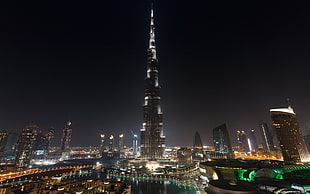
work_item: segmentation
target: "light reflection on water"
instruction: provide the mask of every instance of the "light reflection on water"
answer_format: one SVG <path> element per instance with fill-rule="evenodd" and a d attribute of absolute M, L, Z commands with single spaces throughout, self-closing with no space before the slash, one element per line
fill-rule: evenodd
<path fill-rule="evenodd" d="M 130 184 L 131 184 L 133 193 L 136 194 L 197 194 L 200 192 L 196 191 L 193 187 L 182 186 L 172 182 L 164 180 L 165 181 L 157 180 L 144 180 L 132 178 L 122 178 L 122 180 Z"/>

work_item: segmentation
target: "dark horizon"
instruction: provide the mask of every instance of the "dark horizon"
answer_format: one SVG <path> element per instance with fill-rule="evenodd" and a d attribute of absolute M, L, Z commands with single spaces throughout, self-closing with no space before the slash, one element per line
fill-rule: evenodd
<path fill-rule="evenodd" d="M 148 43 L 150 3 L 146 1 L 129 2 L 121 0 L 116 2 L 95 1 L 91 2 L 77 1 L 55 2 L 9 2 L 0 21 L 0 65 L 1 92 L 0 101 L 0 129 L 10 131 L 21 132 L 22 128 L 29 124 L 36 124 L 42 129 L 55 128 L 56 135 L 53 144 L 60 146 L 60 132 L 68 120 L 72 121 L 72 146 L 99 146 L 99 133 L 112 134 L 125 133 L 125 145 L 131 145 L 131 130 L 138 132 L 142 126 L 142 106 L 144 99 L 144 79 L 146 75 L 146 54 Z M 159 62 L 159 80 L 164 118 L 164 131 L 167 146 L 181 145 L 192 146 L 195 132 L 199 131 L 203 145 L 212 145 L 212 129 L 227 122 L 233 145 L 237 144 L 235 130 L 252 129 L 259 130 L 258 121 L 263 120 L 270 125 L 271 121 L 269 113 L 270 108 L 288 106 L 286 99 L 290 98 L 292 106 L 297 114 L 297 118 L 303 131 L 310 126 L 308 118 L 310 114 L 309 70 L 310 32 L 310 18 L 306 3 L 287 2 L 217 2 L 191 3 L 187 1 L 159 1 L 154 2 L 157 51 Z"/>

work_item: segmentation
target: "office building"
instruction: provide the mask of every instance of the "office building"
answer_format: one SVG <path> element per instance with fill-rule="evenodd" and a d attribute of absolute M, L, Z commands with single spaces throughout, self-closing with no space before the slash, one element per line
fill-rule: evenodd
<path fill-rule="evenodd" d="M 213 129 L 213 140 L 214 144 L 215 152 L 217 155 L 222 156 L 228 158 L 233 158 L 233 152 L 232 150 L 230 138 L 227 125 L 225 124 L 223 124 Z"/>
<path fill-rule="evenodd" d="M 119 135 L 118 144 L 118 152 L 123 152 L 124 146 L 124 135 L 122 134 Z"/>
<path fill-rule="evenodd" d="M 35 149 L 34 147 L 35 153 L 33 153 L 37 156 L 47 156 L 49 145 L 49 143 L 48 134 L 44 134 L 44 132 L 40 130 L 37 135 L 35 146 Z"/>
<path fill-rule="evenodd" d="M 274 146 L 273 137 L 271 132 L 267 124 L 267 123 L 261 121 L 259 124 L 261 129 L 263 141 L 264 150 L 268 152 L 271 152 L 269 151 L 274 150 Z"/>
<path fill-rule="evenodd" d="M 0 130 L 0 160 L 3 155 L 3 152 L 5 148 L 5 146 L 7 142 L 8 133 L 6 131 L 2 130 Z"/>
<path fill-rule="evenodd" d="M 133 135 L 133 154 L 135 157 L 138 153 L 138 135 L 134 134 Z"/>
<path fill-rule="evenodd" d="M 60 146 L 61 154 L 61 158 L 64 159 L 68 159 L 70 154 L 70 145 L 72 133 L 72 131 L 71 127 L 72 123 L 70 121 L 64 126 L 66 127 L 62 130 L 61 147 Z"/>
<path fill-rule="evenodd" d="M 36 125 L 27 125 L 22 131 L 21 137 L 19 143 L 18 150 L 18 154 L 16 160 L 16 165 L 20 168 L 26 168 L 29 166 L 31 158 L 33 153 L 39 127 Z"/>
<path fill-rule="evenodd" d="M 310 135 L 305 135 L 304 138 L 305 143 L 308 150 L 309 152 L 310 148 Z"/>
<path fill-rule="evenodd" d="M 239 130 L 237 131 L 237 135 L 238 151 L 241 152 L 248 152 L 250 151 L 249 146 L 249 141 L 245 131 L 243 130 Z"/>
<path fill-rule="evenodd" d="M 306 145 L 302 136 L 301 131 L 299 125 L 297 121 L 296 115 L 292 107 L 289 106 L 288 108 L 278 108 L 270 109 L 271 118 L 272 120 L 272 124 L 275 129 L 284 161 L 291 162 L 300 162 L 305 160 L 308 156 L 308 151 Z"/>
<path fill-rule="evenodd" d="M 253 129 L 251 129 L 247 131 L 248 139 L 248 143 L 250 152 L 253 152 L 258 151 L 258 145 L 256 137 L 255 130 Z"/>
<path fill-rule="evenodd" d="M 5 147 L 3 151 L 2 158 L 3 159 L 7 161 L 13 160 L 12 161 L 16 159 L 16 157 L 18 145 L 20 134 L 18 133 L 8 133 L 6 142 Z"/>
<path fill-rule="evenodd" d="M 114 136 L 112 135 L 110 135 L 108 145 L 108 151 L 107 156 L 109 157 L 113 157 L 114 155 Z"/>
<path fill-rule="evenodd" d="M 105 148 L 104 144 L 105 142 L 105 134 L 101 133 L 103 134 L 100 134 L 100 139 L 99 154 L 101 156 L 103 156 L 103 153 Z"/>
<path fill-rule="evenodd" d="M 199 133 L 196 131 L 194 138 L 194 142 L 193 147 L 198 149 L 202 149 L 203 147 L 202 141 Z"/>
<path fill-rule="evenodd" d="M 203 146 L 201 138 L 199 133 L 197 132 L 196 132 L 194 137 L 193 152 L 193 159 L 195 160 L 199 160 L 203 159 Z"/>
<path fill-rule="evenodd" d="M 48 131 L 47 135 L 48 143 L 48 149 L 51 147 L 52 141 L 54 137 L 55 130 L 52 128 L 51 127 Z"/>

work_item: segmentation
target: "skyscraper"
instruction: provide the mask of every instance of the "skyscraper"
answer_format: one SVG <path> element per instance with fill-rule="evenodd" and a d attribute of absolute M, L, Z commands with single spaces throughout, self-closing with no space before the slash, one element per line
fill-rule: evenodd
<path fill-rule="evenodd" d="M 194 147 L 193 145 L 194 148 L 202 149 L 203 147 L 201 139 L 200 134 L 196 131 L 194 139 L 194 145 L 193 143 Z"/>
<path fill-rule="evenodd" d="M 305 143 L 309 152 L 310 149 L 310 135 L 305 135 L 304 138 Z"/>
<path fill-rule="evenodd" d="M 0 130 L 0 160 L 3 155 L 3 152 L 5 148 L 5 146 L 7 142 L 8 133 L 6 131 Z"/>
<path fill-rule="evenodd" d="M 69 157 L 69 150 L 70 152 L 69 148 L 71 140 L 72 133 L 71 124 L 72 124 L 69 120 L 65 126 L 66 127 L 62 130 L 61 147 L 61 158 L 64 159 L 68 159 Z"/>
<path fill-rule="evenodd" d="M 2 155 L 2 159 L 9 161 L 12 160 L 16 159 L 16 152 L 18 148 L 18 144 L 20 136 L 20 134 L 18 133 L 8 133 L 6 144 Z"/>
<path fill-rule="evenodd" d="M 113 157 L 114 153 L 114 136 L 112 135 L 110 135 L 108 145 L 108 152 L 107 156 L 109 157 Z"/>
<path fill-rule="evenodd" d="M 269 152 L 274 149 L 273 137 L 272 136 L 268 126 L 267 123 L 261 121 L 259 124 L 262 131 L 263 140 L 263 144 L 264 148 L 267 152 Z"/>
<path fill-rule="evenodd" d="M 256 137 L 255 132 L 255 130 L 254 129 L 250 129 L 249 131 L 248 129 L 248 139 L 249 149 L 251 152 L 256 151 L 258 150 L 258 146 Z"/>
<path fill-rule="evenodd" d="M 250 151 L 249 146 L 249 144 L 247 136 L 244 130 L 238 130 L 237 133 L 237 139 L 239 150 L 239 152 L 248 152 Z"/>
<path fill-rule="evenodd" d="M 19 144 L 18 153 L 16 161 L 17 166 L 20 168 L 25 168 L 29 166 L 33 151 L 34 151 L 34 146 L 36 141 L 38 129 L 40 128 L 36 125 L 28 125 L 30 126 L 26 126 L 22 131 L 22 132 Z"/>
<path fill-rule="evenodd" d="M 304 160 L 308 156 L 308 151 L 303 138 L 301 132 L 294 110 L 290 106 L 287 108 L 280 108 L 270 109 L 271 118 L 272 120 L 272 124 L 276 131 L 277 137 L 278 138 L 284 161 L 295 162 L 299 162 Z"/>
<path fill-rule="evenodd" d="M 48 131 L 47 135 L 48 143 L 48 150 L 51 146 L 51 144 L 54 137 L 54 131 L 56 131 L 52 128 L 51 127 Z"/>
<path fill-rule="evenodd" d="M 194 138 L 193 151 L 193 159 L 195 160 L 199 160 L 203 158 L 203 147 L 201 139 L 200 134 L 196 131 Z"/>
<path fill-rule="evenodd" d="M 133 154 L 135 157 L 138 153 L 138 135 L 134 134 L 133 135 Z"/>
<path fill-rule="evenodd" d="M 230 138 L 228 131 L 227 125 L 225 124 L 223 124 L 213 129 L 213 139 L 215 151 L 217 153 L 227 157 L 228 158 L 233 158 L 233 154 L 231 145 Z"/>
<path fill-rule="evenodd" d="M 118 151 L 121 152 L 122 152 L 124 148 L 124 143 L 123 145 L 124 139 L 124 135 L 122 134 L 119 135 L 118 144 Z"/>
<path fill-rule="evenodd" d="M 103 153 L 105 148 L 104 144 L 105 140 L 105 134 L 101 133 L 103 134 L 100 134 L 100 143 L 99 152 L 100 156 L 103 156 Z"/>
<path fill-rule="evenodd" d="M 145 101 L 143 107 L 143 127 L 141 130 L 141 158 L 149 160 L 155 160 L 159 159 L 163 157 L 163 152 L 165 145 L 165 137 L 163 134 L 163 114 L 161 110 L 160 99 L 160 87 L 158 81 L 158 72 L 157 65 L 158 67 L 158 62 L 156 54 L 155 35 L 154 19 L 153 14 L 153 9 L 152 7 L 151 12 L 150 32 L 149 47 L 147 51 L 147 75 L 145 81 Z"/>
<path fill-rule="evenodd" d="M 306 128 L 306 134 L 304 136 L 304 140 L 308 150 L 309 153 L 310 151 L 310 129 L 308 125 Z"/>
<path fill-rule="evenodd" d="M 35 150 L 35 155 L 38 156 L 46 156 L 48 151 L 49 145 L 48 134 L 44 134 L 43 131 L 39 131 L 37 135 L 37 137 L 34 150 Z"/>

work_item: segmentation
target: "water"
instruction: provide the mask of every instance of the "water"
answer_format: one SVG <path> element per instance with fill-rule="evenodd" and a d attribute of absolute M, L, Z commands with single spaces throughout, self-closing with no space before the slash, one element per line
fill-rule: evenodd
<path fill-rule="evenodd" d="M 171 182 L 167 180 L 146 180 L 134 178 L 116 178 L 115 176 L 115 179 L 119 179 L 130 184 L 133 194 L 197 194 L 200 192 L 196 191 L 196 187 L 180 185 L 174 182 Z M 70 179 L 74 178 L 75 179 L 83 179 L 88 178 L 86 179 L 97 178 L 106 178 L 106 174 L 102 173 L 91 172 L 83 175 L 82 176 L 78 175 L 74 175 L 66 177 L 66 178 Z"/>
<path fill-rule="evenodd" d="M 124 178 L 126 179 L 121 179 L 121 180 L 130 184 L 131 184 L 133 193 L 136 194 L 198 194 L 198 190 L 197 192 L 194 187 L 182 186 L 176 184 L 169 181 L 149 180 L 144 180 L 132 178 Z"/>

